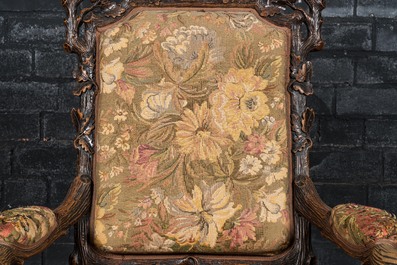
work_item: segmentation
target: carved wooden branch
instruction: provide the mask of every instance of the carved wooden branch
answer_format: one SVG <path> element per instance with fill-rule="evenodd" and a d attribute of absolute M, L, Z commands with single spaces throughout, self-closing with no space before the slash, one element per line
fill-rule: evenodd
<path fill-rule="evenodd" d="M 300 213 L 308 220 L 319 228 L 323 236 L 335 243 L 350 255 L 356 258 L 364 259 L 365 260 L 370 252 L 370 248 L 358 248 L 348 243 L 344 240 L 340 238 L 333 232 L 330 220 L 331 212 L 332 209 L 323 202 L 320 198 L 311 179 L 307 176 L 300 176 L 295 179 L 295 190 L 296 194 L 295 201 L 295 206 Z"/>
<path fill-rule="evenodd" d="M 41 252 L 49 246 L 60 237 L 66 234 L 69 228 L 79 220 L 89 210 L 91 202 L 91 181 L 89 177 L 85 176 L 80 176 L 75 178 L 63 203 L 57 208 L 54 211 L 58 225 L 45 241 L 36 243 L 29 246 L 20 246 L 22 245 L 9 244 L 5 242 L 0 243 L 0 264 L 4 265 L 15 264 L 23 264 L 23 260 L 24 260 Z"/>
<path fill-rule="evenodd" d="M 360 260 L 365 264 L 374 265 L 397 264 L 397 242 L 392 240 L 382 239 L 375 242 L 364 245 L 353 244 L 347 241 L 333 230 L 333 226 L 331 218 L 331 208 L 326 205 L 320 198 L 311 179 L 307 176 L 300 176 L 295 179 L 295 206 L 302 215 L 320 229 L 322 235 L 343 249 L 347 254 Z"/>

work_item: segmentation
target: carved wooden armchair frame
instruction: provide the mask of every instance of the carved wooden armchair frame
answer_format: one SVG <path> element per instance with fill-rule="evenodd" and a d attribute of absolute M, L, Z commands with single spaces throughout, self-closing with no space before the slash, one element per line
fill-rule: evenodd
<path fill-rule="evenodd" d="M 267 1 L 255 0 L 210 0 L 198 1 L 162 0 L 151 1 L 139 0 L 135 1 L 125 0 L 117 2 L 108 0 L 61 0 L 67 12 L 65 23 L 67 29 L 65 47 L 66 51 L 79 55 L 79 69 L 75 76 L 79 85 L 74 94 L 81 99 L 80 107 L 72 110 L 72 119 L 78 133 L 73 143 L 78 151 L 77 175 L 64 202 L 53 211 L 55 226 L 45 237 L 30 245 L 16 244 L 0 240 L 0 264 L 23 264 L 24 260 L 46 249 L 57 239 L 67 233 L 70 226 L 75 224 L 75 249 L 70 258 L 70 264 L 150 264 L 154 263 L 175 264 L 204 264 L 217 263 L 238 264 L 242 263 L 251 264 L 257 263 L 266 264 L 314 264 L 315 260 L 312 252 L 310 238 L 310 223 L 316 225 L 324 236 L 342 248 L 345 252 L 367 264 L 397 264 L 397 250 L 396 235 L 363 242 L 354 242 L 336 230 L 334 220 L 337 208 L 332 209 L 321 201 L 309 176 L 308 152 L 312 144 L 309 134 L 315 111 L 306 107 L 306 98 L 314 92 L 311 82 L 312 64 L 306 59 L 310 51 L 322 49 L 323 43 L 320 32 L 322 21 L 321 12 L 325 5 L 324 0 L 271 0 Z M 268 256 L 197 255 L 193 254 L 179 255 L 121 255 L 107 254 L 98 250 L 90 243 L 89 230 L 89 211 L 91 207 L 94 145 L 95 115 L 95 101 L 97 86 L 96 68 L 97 28 L 113 23 L 137 7 L 161 7 L 227 8 L 244 8 L 254 10 L 262 17 L 278 26 L 286 27 L 292 31 L 290 66 L 290 80 L 289 84 L 292 140 L 294 215 L 294 239 L 291 246 L 280 254 Z M 393 217 L 382 211 L 366 207 L 363 211 L 374 211 L 390 221 L 395 221 Z M 7 214 L 3 214 L 0 219 L 8 223 Z M 361 206 L 350 205 L 352 208 Z M 14 217 L 9 212 L 8 217 Z"/>

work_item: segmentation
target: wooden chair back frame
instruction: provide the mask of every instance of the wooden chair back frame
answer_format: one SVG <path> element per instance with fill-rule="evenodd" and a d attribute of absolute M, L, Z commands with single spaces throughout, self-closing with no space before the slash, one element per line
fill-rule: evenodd
<path fill-rule="evenodd" d="M 283 253 L 270 257 L 255 256 L 195 255 L 116 255 L 104 253 L 96 249 L 90 244 L 89 217 L 83 218 L 75 227 L 75 249 L 70 258 L 70 264 L 151 264 L 155 263 L 170 264 L 252 264 L 257 263 L 279 265 L 291 264 L 301 265 L 314 263 L 310 240 L 310 223 L 299 214 L 299 210 L 304 210 L 307 200 L 313 197 L 312 203 L 320 202 L 314 190 L 310 197 L 311 190 L 297 189 L 305 180 L 309 180 L 308 151 L 312 144 L 309 134 L 310 127 L 314 117 L 314 111 L 306 107 L 306 97 L 314 93 L 311 82 L 312 64 L 306 59 L 310 51 L 322 49 L 323 43 L 320 32 L 322 22 L 321 11 L 324 7 L 324 0 L 200 0 L 137 0 L 133 1 L 127 0 L 118 1 L 102 0 L 63 0 L 62 3 L 67 11 L 67 17 L 65 23 L 67 30 L 65 48 L 68 52 L 76 53 L 79 58 L 79 68 L 75 78 L 79 85 L 73 93 L 81 99 L 80 108 L 72 110 L 72 119 L 77 131 L 74 144 L 79 153 L 77 171 L 78 176 L 92 176 L 92 167 L 94 151 L 95 109 L 95 100 L 97 88 L 96 75 L 96 29 L 113 23 L 137 7 L 168 7 L 223 8 L 246 8 L 255 9 L 260 16 L 277 25 L 290 28 L 292 33 L 289 92 L 291 99 L 291 113 L 292 147 L 294 191 L 294 237 L 292 245 Z M 329 210 L 325 205 L 319 205 L 319 216 L 322 209 Z"/>

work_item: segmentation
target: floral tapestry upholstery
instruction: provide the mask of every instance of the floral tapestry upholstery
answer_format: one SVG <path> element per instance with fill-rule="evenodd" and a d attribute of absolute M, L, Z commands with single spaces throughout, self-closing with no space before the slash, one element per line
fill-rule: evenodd
<path fill-rule="evenodd" d="M 29 246 L 39 241 L 46 239 L 50 233 L 54 230 L 57 225 L 55 214 L 49 209 L 45 207 L 31 206 L 32 207 L 17 208 L 5 211 L 0 213 L 0 240 L 4 241 L 11 244 Z"/>
<path fill-rule="evenodd" d="M 293 232 L 289 111 L 288 82 L 290 33 L 288 29 L 275 26 L 264 20 L 251 11 L 234 9 L 228 12 L 217 10 L 202 10 L 140 9 L 117 23 L 99 30 L 98 49 L 98 76 L 99 90 L 96 106 L 96 123 L 95 188 L 92 227 L 92 240 L 99 249 L 114 253 L 224 253 L 272 255 L 288 248 Z"/>
<path fill-rule="evenodd" d="M 343 204 L 335 207 L 332 211 L 332 215 L 333 229 L 344 238 L 351 243 L 357 245 L 367 245 L 368 243 L 372 243 L 379 239 L 389 239 L 397 241 L 397 220 L 395 216 L 383 210 L 375 208 L 354 204 Z"/>

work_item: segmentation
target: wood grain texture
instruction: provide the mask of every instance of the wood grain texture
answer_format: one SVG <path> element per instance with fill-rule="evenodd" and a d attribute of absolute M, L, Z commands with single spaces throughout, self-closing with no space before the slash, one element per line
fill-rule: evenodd
<path fill-rule="evenodd" d="M 74 224 L 89 210 L 91 202 L 91 179 L 86 176 L 77 176 L 74 180 L 64 201 L 59 207 L 54 210 L 57 221 L 57 228 L 45 238 L 31 245 L 27 246 L 13 244 L 9 244 L 5 242 L 0 242 L 0 264 L 23 264 L 23 260 L 24 260 L 41 252 L 47 248 L 60 237 L 65 235 L 70 227 Z"/>

